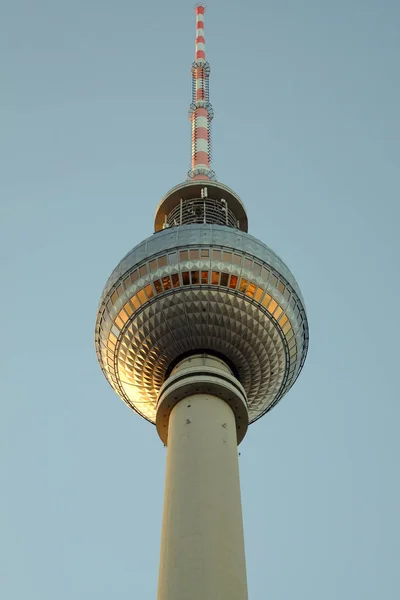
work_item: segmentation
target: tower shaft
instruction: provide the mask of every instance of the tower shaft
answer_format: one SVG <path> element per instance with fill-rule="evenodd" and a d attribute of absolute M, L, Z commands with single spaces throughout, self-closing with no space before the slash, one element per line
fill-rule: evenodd
<path fill-rule="evenodd" d="M 236 423 L 233 410 L 224 400 L 214 394 L 190 392 L 173 407 L 169 416 L 167 458 L 158 595 L 158 600 L 210 600 L 218 599 L 247 600 L 247 588 L 238 463 Z"/>

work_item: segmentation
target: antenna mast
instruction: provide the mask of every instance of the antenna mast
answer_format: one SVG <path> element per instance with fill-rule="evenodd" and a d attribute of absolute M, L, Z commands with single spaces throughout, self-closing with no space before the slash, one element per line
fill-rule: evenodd
<path fill-rule="evenodd" d="M 192 65 L 192 101 L 189 111 L 189 116 L 192 126 L 191 170 L 188 173 L 188 180 L 215 180 L 215 172 L 210 168 L 211 158 L 211 121 L 214 117 L 212 106 L 209 101 L 209 86 L 210 66 L 206 59 L 204 29 L 204 18 L 205 8 L 202 3 L 198 3 L 195 8 L 196 18 L 195 60 Z"/>

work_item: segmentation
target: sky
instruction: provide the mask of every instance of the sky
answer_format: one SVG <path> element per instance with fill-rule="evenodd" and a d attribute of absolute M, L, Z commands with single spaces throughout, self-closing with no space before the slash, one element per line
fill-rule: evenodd
<path fill-rule="evenodd" d="M 156 205 L 169 188 L 185 179 L 190 160 L 190 128 L 187 114 L 191 92 L 190 66 L 194 56 L 194 2 L 182 0 L 168 2 L 5 0 L 0 4 L 1 97 L 0 102 L 0 266 L 2 283 L 0 365 L 1 397 L 0 597 L 9 600 L 156 598 L 165 461 L 165 450 L 153 426 L 130 411 L 109 387 L 96 361 L 93 338 L 97 304 L 108 275 L 129 249 L 151 234 Z M 249 232 L 274 249 L 291 268 L 304 294 L 310 327 L 310 348 L 304 370 L 288 395 L 266 416 L 252 425 L 239 449 L 249 600 L 347 600 L 397 600 L 400 595 L 399 467 L 398 310 L 400 120 L 399 115 L 400 4 L 397 0 L 208 1 L 206 17 L 207 54 L 211 65 L 211 98 L 215 113 L 213 125 L 213 165 L 219 179 L 242 197 L 249 215 Z"/>

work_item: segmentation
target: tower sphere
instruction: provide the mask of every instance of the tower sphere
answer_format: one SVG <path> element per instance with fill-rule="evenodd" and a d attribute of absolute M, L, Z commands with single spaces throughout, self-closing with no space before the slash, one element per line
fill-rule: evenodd
<path fill-rule="evenodd" d="M 95 341 L 98 360 L 109 383 L 125 403 L 149 421 L 155 423 L 159 391 L 174 367 L 184 357 L 204 352 L 224 359 L 243 387 L 247 397 L 249 422 L 253 422 L 272 408 L 293 385 L 305 361 L 308 345 L 308 324 L 303 300 L 296 280 L 284 262 L 266 245 L 247 233 L 247 216 L 241 199 L 225 185 L 205 179 L 186 182 L 172 189 L 158 205 L 155 220 L 155 233 L 137 245 L 122 259 L 106 283 L 99 306 L 96 325 Z"/>

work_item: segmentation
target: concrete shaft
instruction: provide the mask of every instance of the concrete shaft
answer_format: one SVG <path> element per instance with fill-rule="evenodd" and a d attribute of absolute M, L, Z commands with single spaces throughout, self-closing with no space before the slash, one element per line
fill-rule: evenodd
<path fill-rule="evenodd" d="M 237 432 L 234 412 L 225 400 L 212 394 L 196 393 L 189 394 L 172 408 L 169 418 L 166 475 L 158 593 L 158 600 L 248 600 L 247 588 L 237 446 Z M 211 358 L 214 367 L 216 359 Z M 230 372 L 224 364 L 224 371 Z"/>

